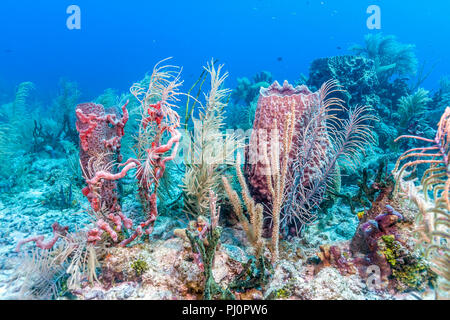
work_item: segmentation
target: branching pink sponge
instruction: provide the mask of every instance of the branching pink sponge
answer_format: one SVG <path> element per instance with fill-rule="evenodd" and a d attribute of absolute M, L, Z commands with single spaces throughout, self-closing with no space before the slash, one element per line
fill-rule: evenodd
<path fill-rule="evenodd" d="M 177 129 L 179 125 L 179 116 L 169 108 L 164 108 L 166 102 L 162 100 L 157 103 L 148 105 L 147 111 L 148 115 L 141 120 L 141 125 L 145 130 L 148 124 L 152 124 L 156 134 L 149 149 L 145 149 L 145 157 L 138 159 L 131 158 L 126 161 L 115 166 L 110 165 L 116 160 L 121 163 L 120 148 L 120 142 L 124 132 L 124 127 L 128 119 L 128 114 L 125 104 L 122 108 L 123 115 L 121 119 L 117 113 L 106 113 L 103 106 L 91 103 L 79 105 L 76 111 L 78 120 L 76 125 L 80 135 L 80 159 L 87 185 L 83 190 L 83 194 L 88 198 L 94 211 L 106 212 L 103 219 L 98 220 L 95 228 L 88 232 L 88 242 L 95 242 L 101 239 L 101 235 L 106 232 L 114 242 L 118 241 L 118 234 L 123 226 L 127 229 L 132 229 L 133 222 L 122 213 L 116 194 L 117 180 L 122 179 L 132 169 L 136 169 L 136 177 L 139 183 L 139 192 L 144 210 L 147 215 L 146 220 L 138 225 L 134 232 L 129 238 L 122 241 L 120 246 L 126 246 L 144 233 L 148 235 L 152 232 L 154 224 L 158 215 L 157 204 L 157 190 L 160 179 L 163 175 L 168 161 L 172 161 L 177 155 L 181 134 Z M 162 134 L 166 134 L 170 137 L 166 143 L 161 143 Z M 177 120 L 172 123 L 163 120 L 169 117 L 169 111 L 172 119 Z"/>
<path fill-rule="evenodd" d="M 122 108 L 122 117 L 116 108 L 105 110 L 102 105 L 93 103 L 84 103 L 77 106 L 76 111 L 77 120 L 76 125 L 80 140 L 80 163 L 87 186 L 83 188 L 82 193 L 89 201 L 96 215 L 96 227 L 88 231 L 87 236 L 89 242 L 94 244 L 102 239 L 102 234 L 106 233 L 116 243 L 123 228 L 133 229 L 133 221 L 124 215 L 118 200 L 117 187 L 117 181 L 125 177 L 131 169 L 136 169 L 136 175 L 139 185 L 139 193 L 144 211 L 147 216 L 145 221 L 139 224 L 129 238 L 122 241 L 120 245 L 124 247 L 143 234 L 149 235 L 153 231 L 153 227 L 158 215 L 157 202 L 157 191 L 159 182 L 165 171 L 167 162 L 174 160 L 177 154 L 181 135 L 178 129 L 180 125 L 179 116 L 175 111 L 171 109 L 167 94 L 163 94 L 162 100 L 153 105 L 142 101 L 142 105 L 148 114 L 141 119 L 141 127 L 145 130 L 150 123 L 155 134 L 151 141 L 148 141 L 149 148 L 144 150 L 144 157 L 137 159 L 131 158 L 122 164 L 122 157 L 120 153 L 121 139 L 124 135 L 124 128 L 128 120 L 127 102 Z M 18 244 L 17 251 L 23 243 L 34 241 L 38 247 L 48 249 L 52 247 L 65 229 L 54 223 L 54 238 L 46 244 L 43 236 L 33 237 L 22 241 Z M 164 134 L 168 136 L 167 143 L 162 142 Z"/>
<path fill-rule="evenodd" d="M 119 244 L 125 246 L 144 233 L 148 235 L 152 233 L 154 224 L 158 215 L 157 202 L 157 190 L 159 185 L 159 181 L 165 172 L 166 162 L 174 160 L 177 155 L 181 134 L 177 128 L 180 126 L 178 114 L 168 107 L 164 108 L 167 102 L 162 100 L 155 104 L 151 104 L 146 108 L 148 115 L 141 120 L 141 125 L 145 130 L 151 122 L 156 133 L 150 148 L 145 150 L 146 152 L 145 158 L 141 159 L 129 159 L 124 163 L 118 166 L 123 167 L 122 172 L 128 167 L 133 165 L 137 167 L 136 177 L 139 183 L 139 194 L 144 211 L 147 215 L 147 219 L 139 225 L 130 238 L 126 239 Z M 169 139 L 166 144 L 161 143 L 161 139 L 164 133 L 169 134 Z M 174 122 L 166 121 L 169 117 L 176 120 Z M 170 152 L 167 156 L 165 154 Z"/>
<path fill-rule="evenodd" d="M 35 242 L 37 247 L 41 248 L 42 249 L 47 250 L 51 249 L 59 238 L 66 235 L 68 231 L 68 226 L 62 227 L 58 222 L 54 222 L 52 225 L 53 234 L 53 238 L 47 242 L 44 242 L 45 237 L 41 235 L 42 236 L 35 236 L 19 241 L 19 242 L 16 247 L 15 252 L 19 252 L 22 245 L 29 242 Z"/>

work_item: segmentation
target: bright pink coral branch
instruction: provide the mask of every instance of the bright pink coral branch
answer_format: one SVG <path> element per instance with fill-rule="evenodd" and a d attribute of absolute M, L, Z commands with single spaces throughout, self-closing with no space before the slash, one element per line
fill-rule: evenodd
<path fill-rule="evenodd" d="M 137 238 L 137 237 L 142 235 L 143 233 L 142 227 L 140 226 L 138 226 L 135 231 L 131 237 L 122 241 L 119 245 L 119 246 L 124 247 L 126 246 Z"/>
<path fill-rule="evenodd" d="M 117 242 L 118 238 L 118 236 L 116 232 L 111 228 L 109 224 L 104 221 L 105 220 L 101 219 L 96 222 L 97 226 L 102 230 L 108 233 L 114 242 Z"/>
<path fill-rule="evenodd" d="M 130 238 L 126 239 L 119 244 L 125 246 L 132 242 L 139 236 L 143 234 L 145 228 L 145 234 L 149 235 L 153 232 L 153 227 L 158 215 L 157 202 L 157 191 L 159 180 L 163 175 L 165 171 L 167 161 L 172 161 L 177 155 L 181 134 L 177 129 L 179 123 L 169 126 L 161 124 L 166 115 L 161 109 L 162 100 L 147 109 L 149 116 L 142 119 L 141 124 L 145 130 L 149 122 L 155 122 L 158 130 L 155 140 L 151 143 L 151 148 L 146 150 L 148 158 L 152 166 L 153 172 L 151 181 L 146 180 L 146 178 L 143 174 L 142 163 L 136 159 L 130 159 L 122 165 L 128 165 L 134 163 L 138 166 L 138 171 L 137 178 L 140 184 L 139 191 L 142 202 L 145 204 L 148 217 L 146 221 L 140 224 L 134 233 Z M 168 132 L 171 136 L 166 144 L 159 145 L 161 136 L 164 132 Z M 161 156 L 172 150 L 170 155 L 164 158 Z"/>
<path fill-rule="evenodd" d="M 158 215 L 156 194 L 159 182 L 165 171 L 167 161 L 172 161 L 177 155 L 181 134 L 177 129 L 179 122 L 169 125 L 162 122 L 168 116 L 162 107 L 163 101 L 147 106 L 148 117 L 143 117 L 141 124 L 144 130 L 151 121 L 156 124 L 156 133 L 155 138 L 150 148 L 146 150 L 145 164 L 152 172 L 143 170 L 144 160 L 130 158 L 124 163 L 118 164 L 117 168 L 122 168 L 120 172 L 114 173 L 104 170 L 96 172 L 91 178 L 86 180 L 88 186 L 83 189 L 83 193 L 89 200 L 94 211 L 99 211 L 103 206 L 104 200 L 101 196 L 110 194 L 101 191 L 109 186 L 116 186 L 113 182 L 126 176 L 129 170 L 137 168 L 136 178 L 139 182 L 139 191 L 145 211 L 148 215 L 147 220 L 139 225 L 131 237 L 121 242 L 121 246 L 127 245 L 144 233 L 148 235 L 152 232 L 154 223 Z M 119 121 L 116 114 L 110 114 L 104 115 L 102 106 L 88 104 L 80 107 L 77 113 L 80 123 L 80 140 L 91 141 L 94 147 L 117 151 L 119 162 L 121 162 L 120 152 L 120 141 L 124 133 L 123 129 L 129 117 L 126 104 L 122 107 L 123 115 Z M 115 242 L 118 238 L 117 233 L 122 230 L 122 224 L 127 229 L 132 229 L 133 222 L 124 215 L 116 201 L 107 201 L 109 213 L 105 220 L 101 219 L 97 221 L 97 227 L 88 232 L 88 242 L 95 242 L 100 240 L 103 232 L 107 232 Z M 116 130 L 114 135 L 111 131 L 102 139 L 97 139 L 94 135 L 98 131 L 100 135 L 107 130 Z M 171 135 L 166 144 L 160 145 L 160 140 L 165 131 Z M 105 126 L 105 122 L 114 127 L 110 129 Z M 171 150 L 170 155 L 164 158 L 163 155 Z M 101 123 L 100 131 L 98 125 L 94 127 L 96 122 Z M 110 224 L 115 226 L 115 229 L 111 228 Z M 149 172 L 149 176 L 142 173 Z M 92 126 L 86 125 L 92 122 Z"/>
<path fill-rule="evenodd" d="M 119 119 L 117 115 L 113 113 L 111 114 L 105 114 L 103 106 L 90 103 L 81 104 L 76 108 L 76 113 L 78 120 L 76 124 L 77 132 L 78 130 L 82 149 L 87 152 L 89 149 L 96 140 L 101 139 L 101 135 L 103 135 L 107 124 L 109 124 L 115 127 L 117 139 L 113 138 L 109 140 L 103 140 L 106 146 L 115 146 L 113 147 L 120 149 L 120 138 L 124 136 L 124 128 L 129 118 L 128 112 L 126 108 L 129 102 L 128 100 L 122 107 L 123 116 Z"/>
<path fill-rule="evenodd" d="M 169 161 L 173 161 L 176 156 L 178 151 L 179 143 L 181 137 L 181 133 L 177 130 L 174 128 L 169 128 L 168 131 L 170 132 L 172 136 L 167 143 L 167 144 L 157 147 L 150 153 L 158 154 L 162 154 L 172 149 L 171 155 L 167 157 L 162 159 L 159 163 L 159 167 L 156 171 L 156 179 L 160 179 L 164 173 L 165 171 L 166 162 Z"/>
<path fill-rule="evenodd" d="M 126 175 L 129 170 L 136 167 L 136 163 L 134 162 L 129 162 L 119 173 L 113 174 L 112 173 L 105 171 L 98 171 L 92 179 L 89 179 L 85 181 L 90 185 L 94 185 L 98 183 L 101 179 L 110 180 L 117 180 L 122 179 Z"/>
<path fill-rule="evenodd" d="M 35 236 L 19 241 L 19 242 L 16 247 L 15 252 L 19 252 L 22 245 L 29 242 L 35 242 L 37 247 L 41 248 L 42 249 L 47 250 L 51 249 L 59 238 L 66 235 L 68 231 L 68 226 L 62 227 L 58 222 L 54 222 L 52 225 L 53 234 L 53 238 L 47 242 L 44 242 L 45 237 L 41 235 L 42 236 Z"/>
<path fill-rule="evenodd" d="M 97 229 L 98 228 L 94 228 L 88 231 L 88 236 L 87 241 L 90 243 L 94 243 L 94 245 L 97 241 L 101 240 L 101 235 L 103 234 L 103 230 Z"/>
<path fill-rule="evenodd" d="M 83 129 L 78 125 L 77 121 L 76 127 L 79 133 L 80 140 L 81 146 L 84 151 L 87 151 L 89 148 L 89 144 L 88 140 L 92 135 L 98 124 L 96 115 L 94 114 L 86 115 L 79 109 L 77 109 L 76 112 L 78 118 L 81 123 L 87 123 L 88 125 L 87 129 Z"/>

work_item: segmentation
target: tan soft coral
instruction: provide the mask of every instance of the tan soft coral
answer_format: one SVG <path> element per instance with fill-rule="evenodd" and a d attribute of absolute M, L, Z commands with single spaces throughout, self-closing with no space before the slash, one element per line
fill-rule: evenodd
<path fill-rule="evenodd" d="M 428 145 L 411 149 L 402 154 L 399 158 L 393 171 L 396 180 L 395 195 L 405 200 L 406 204 L 412 203 L 419 209 L 416 218 L 416 240 L 419 247 L 423 248 L 426 256 L 430 259 L 433 264 L 431 268 L 442 278 L 438 280 L 438 297 L 448 298 L 450 289 L 449 249 L 450 235 L 450 222 L 449 218 L 450 206 L 449 194 L 450 182 L 449 154 L 450 148 L 450 107 L 447 107 L 438 124 L 437 132 L 434 139 L 408 135 L 399 137 L 396 141 L 403 139 L 412 139 L 428 143 Z M 419 184 L 416 179 L 406 180 L 406 178 L 416 172 L 421 165 L 426 167 Z"/>

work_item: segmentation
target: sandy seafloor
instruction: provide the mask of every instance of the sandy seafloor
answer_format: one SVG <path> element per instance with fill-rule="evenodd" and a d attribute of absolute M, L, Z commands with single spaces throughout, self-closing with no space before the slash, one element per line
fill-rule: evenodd
<path fill-rule="evenodd" d="M 149 243 L 136 244 L 130 248 L 112 248 L 108 259 L 103 262 L 109 271 L 114 270 L 122 272 L 121 281 L 107 283 L 106 275 L 95 285 L 87 285 L 72 296 L 78 299 L 198 299 L 201 295 L 202 272 L 190 257 L 190 245 L 172 233 L 175 228 L 184 227 L 180 219 L 164 216 L 159 216 Z M 0 200 L 0 299 L 16 299 L 29 298 L 21 290 L 25 277 L 21 270 L 21 257 L 33 247 L 32 243 L 24 245 L 20 254 L 14 251 L 18 241 L 31 235 L 46 235 L 46 239 L 52 237 L 51 224 L 56 221 L 72 230 L 87 227 L 90 222 L 90 216 L 82 208 L 88 206 L 88 202 L 75 187 L 73 191 L 74 207 L 66 210 L 51 209 L 46 206 L 46 193 L 51 192 L 57 185 L 70 183 L 70 175 L 66 159 L 40 159 L 32 162 L 26 175 L 27 188 L 19 192 L 15 187 L 9 192 L 1 192 Z M 320 245 L 342 243 L 351 239 L 358 224 L 358 220 L 343 203 L 338 203 L 332 208 L 333 212 L 308 229 L 302 238 L 297 238 L 281 243 L 284 253 L 275 267 L 274 274 L 265 291 L 252 290 L 238 297 L 242 299 L 272 299 L 280 289 L 289 288 L 289 296 L 276 297 L 286 299 L 343 299 L 347 300 L 404 299 L 433 299 L 432 292 L 396 294 L 392 292 L 375 292 L 368 289 L 365 280 L 356 275 L 343 276 L 333 267 L 324 268 L 314 277 L 305 261 L 316 254 Z M 250 247 L 246 241 L 244 232 L 240 229 L 224 228 L 221 245 L 216 255 L 214 275 L 217 282 L 227 284 L 241 269 L 241 264 L 248 259 Z M 137 259 L 145 260 L 150 268 L 141 276 L 136 278 L 130 264 Z M 122 202 L 124 212 L 132 215 L 137 212 L 136 201 L 133 195 L 127 195 Z"/>

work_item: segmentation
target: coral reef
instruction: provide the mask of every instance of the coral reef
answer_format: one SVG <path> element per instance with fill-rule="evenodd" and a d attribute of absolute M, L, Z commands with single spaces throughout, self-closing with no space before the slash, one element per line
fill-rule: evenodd
<path fill-rule="evenodd" d="M 194 255 L 198 261 L 201 270 L 203 271 L 205 280 L 204 281 L 203 299 L 210 300 L 218 295 L 223 299 L 233 299 L 234 295 L 226 288 L 222 288 L 215 280 L 212 271 L 215 258 L 215 252 L 220 239 L 221 233 L 222 232 L 221 227 L 216 225 L 217 221 L 213 225 L 213 222 L 202 227 L 198 227 L 195 235 L 191 230 L 186 230 L 186 234 L 191 244 Z"/>
<path fill-rule="evenodd" d="M 418 61 L 414 52 L 415 45 L 403 44 L 397 41 L 395 36 L 391 35 L 386 36 L 381 33 L 374 34 L 367 34 L 365 37 L 365 46 L 355 45 L 350 48 L 350 50 L 358 54 L 363 54 L 375 61 L 375 67 L 380 81 L 387 81 L 392 75 L 396 74 L 402 76 L 416 74 Z"/>
<path fill-rule="evenodd" d="M 266 283 L 266 269 L 267 259 L 265 256 L 265 248 L 267 245 L 262 237 L 263 221 L 263 207 L 261 203 L 256 204 L 249 191 L 243 174 L 241 168 L 240 154 L 238 153 L 235 166 L 236 171 L 242 191 L 242 196 L 250 219 L 248 219 L 244 213 L 241 201 L 236 191 L 232 189 L 231 185 L 226 177 L 222 177 L 224 186 L 227 194 L 231 202 L 235 212 L 242 226 L 253 249 L 253 255 L 256 259 L 254 267 L 250 258 L 242 272 L 231 286 L 233 288 L 252 288 L 256 286 L 264 286 Z M 272 251 L 272 261 L 276 261 L 278 254 L 278 243 L 273 241 L 271 249 Z M 276 230 L 274 235 L 278 237 Z M 247 278 L 250 273 L 250 279 Z M 253 273 L 252 269 L 255 269 Z"/>
<path fill-rule="evenodd" d="M 174 109 L 179 99 L 179 88 L 182 83 L 180 79 L 180 72 L 178 68 L 169 66 L 161 66 L 157 63 L 147 85 L 138 82 L 132 86 L 130 91 L 140 103 L 142 117 L 139 127 L 139 132 L 135 149 L 136 158 L 130 158 L 120 165 L 122 169 L 119 178 L 123 177 L 130 169 L 136 168 L 136 178 L 138 182 L 139 195 L 146 220 L 140 224 L 129 238 L 123 240 L 120 245 L 124 247 L 144 233 L 147 235 L 151 234 L 158 214 L 157 201 L 157 193 L 160 180 L 166 171 L 166 162 L 173 161 L 177 155 L 181 134 L 179 130 L 180 124 L 180 117 Z M 165 136 L 169 136 L 166 143 L 162 143 Z M 163 156 L 169 151 L 169 155 Z"/>
<path fill-rule="evenodd" d="M 449 153 L 448 135 L 449 131 L 450 108 L 447 108 L 439 121 L 436 135 L 434 139 L 430 139 L 419 136 L 405 135 L 397 139 L 412 139 L 422 142 L 426 142 L 428 146 L 413 148 L 403 153 L 399 158 L 393 171 L 397 181 L 395 188 L 395 194 L 401 199 L 407 200 L 415 205 L 418 210 L 416 218 L 416 233 L 418 245 L 425 250 L 425 255 L 432 263 L 432 270 L 442 277 L 438 285 L 440 290 L 436 292 L 438 297 L 446 297 L 449 289 L 448 246 L 449 238 L 448 223 L 450 206 L 449 193 L 450 186 L 448 157 Z M 411 175 L 416 174 L 420 166 L 426 166 L 419 184 L 415 183 L 415 179 L 406 179 Z"/>
<path fill-rule="evenodd" d="M 379 249 L 383 254 L 390 265 L 392 270 L 392 277 L 397 280 L 396 287 L 397 290 L 402 291 L 414 289 L 422 291 L 427 287 L 429 281 L 434 281 L 435 275 L 431 272 L 430 268 L 426 263 L 422 257 L 414 256 L 398 241 L 397 241 L 393 235 L 381 236 L 381 242 L 379 246 Z"/>
<path fill-rule="evenodd" d="M 308 79 L 302 75 L 297 86 L 273 81 L 271 73 L 263 70 L 251 79 L 239 78 L 235 90 L 226 88 L 224 66 L 211 59 L 191 89 L 184 93 L 180 68 L 160 62 L 125 94 L 109 88 L 88 103 L 79 103 L 81 94 L 76 83 L 62 79 L 57 96 L 47 105 L 34 95 L 35 87 L 30 81 L 20 84 L 11 97 L 1 95 L 0 122 L 0 292 L 1 299 L 234 299 L 238 300 L 255 299 L 448 299 L 450 277 L 448 267 L 450 189 L 448 151 L 450 107 L 445 107 L 450 86 L 444 77 L 434 95 L 423 88 L 424 66 L 419 71 L 416 86 L 410 81 L 418 66 L 412 46 L 399 43 L 393 36 L 367 35 L 365 47 L 353 47 L 355 54 L 313 60 Z M 186 113 L 178 113 L 177 108 L 186 102 Z M 429 127 L 441 117 L 436 129 Z"/>
<path fill-rule="evenodd" d="M 374 123 L 374 132 L 380 146 L 384 149 L 393 143 L 393 141 L 398 135 L 397 128 L 392 123 L 392 121 L 398 121 L 397 113 L 393 112 L 397 107 L 398 102 L 400 98 L 410 93 L 409 87 L 404 79 L 394 79 L 392 82 L 386 81 L 380 83 L 376 70 L 374 61 L 370 58 L 359 55 L 344 55 L 317 59 L 312 62 L 310 66 L 310 74 L 307 84 L 312 88 L 319 88 L 322 84 L 330 79 L 334 80 L 346 90 L 334 92 L 333 96 L 344 101 L 349 105 L 367 105 L 372 107 L 375 116 L 382 121 Z"/>
<path fill-rule="evenodd" d="M 117 184 L 115 180 L 109 180 L 99 183 L 98 179 L 95 178 L 99 172 L 104 172 L 104 175 L 113 175 L 115 171 L 113 163 L 116 161 L 121 162 L 122 158 L 120 153 L 121 139 L 124 134 L 124 127 L 128 119 L 128 113 L 125 104 L 122 108 L 123 116 L 120 117 L 116 110 L 106 111 L 102 105 L 91 103 L 79 104 L 76 109 L 77 119 L 77 129 L 79 133 L 80 141 L 80 163 L 85 178 L 88 185 L 83 189 L 83 193 L 88 199 L 94 211 L 104 210 L 109 211 L 114 215 L 119 211 L 116 192 Z M 120 230 L 121 226 L 115 225 Z"/>
<path fill-rule="evenodd" d="M 250 191 L 258 202 L 267 202 L 271 200 L 271 194 L 266 184 L 267 180 L 266 176 L 267 168 L 269 164 L 264 161 L 264 148 L 267 148 L 267 155 L 272 152 L 271 145 L 277 148 L 279 139 L 288 133 L 284 131 L 286 116 L 294 108 L 296 121 L 295 126 L 295 131 L 299 130 L 305 111 L 309 109 L 316 110 L 320 107 L 320 96 L 318 92 L 312 93 L 306 86 L 302 86 L 294 88 L 287 81 L 281 86 L 275 81 L 270 87 L 261 89 L 258 105 L 249 146 L 246 150 L 245 159 L 245 174 L 251 187 Z M 295 145 L 289 153 L 289 157 L 294 157 Z M 283 152 L 279 152 L 280 162 L 282 162 Z M 278 127 L 273 127 L 275 122 Z M 292 139 L 296 139 L 297 133 Z M 308 119 L 303 121 L 307 123 Z"/>
<path fill-rule="evenodd" d="M 252 128 L 255 115 L 260 88 L 264 87 L 265 88 L 269 87 L 273 81 L 271 73 L 267 71 L 263 71 L 253 76 L 252 81 L 245 77 L 237 79 L 238 83 L 237 87 L 231 92 L 231 100 L 229 104 L 226 122 L 228 128 L 245 131 Z"/>
<path fill-rule="evenodd" d="M 241 100 L 248 106 L 258 95 L 261 87 L 268 87 L 273 81 L 271 73 L 267 71 L 262 71 L 254 76 L 251 81 L 245 77 L 237 79 L 238 84 L 232 95 L 235 101 L 238 102 Z"/>
<path fill-rule="evenodd" d="M 313 223 L 317 217 L 317 209 L 323 200 L 327 189 L 334 180 L 338 160 L 347 166 L 352 167 L 366 147 L 374 142 L 371 130 L 371 123 L 377 119 L 371 115 L 369 107 L 359 107 L 349 111 L 348 120 L 341 120 L 337 114 L 345 110 L 340 99 L 328 96 L 340 90 L 333 80 L 324 84 L 318 92 L 312 94 L 306 86 L 294 88 L 286 82 L 282 87 L 275 83 L 267 89 L 262 89 L 255 120 L 254 128 L 246 154 L 246 174 L 255 200 L 265 203 L 272 202 L 272 212 L 273 228 L 278 229 L 280 225 L 291 235 L 298 235 L 304 226 Z M 281 118 L 287 114 L 289 105 L 296 118 L 284 120 Z M 278 135 L 284 140 L 279 151 Z M 264 156 L 270 148 L 271 157 Z M 293 121 L 295 126 L 289 127 L 289 121 Z M 281 206 L 281 197 L 285 194 L 284 202 Z M 274 183 L 273 177 L 279 181 Z M 284 124 L 282 128 L 278 121 Z M 275 177 L 279 173 L 280 177 Z"/>
<path fill-rule="evenodd" d="M 379 85 L 374 61 L 362 56 L 354 56 L 349 55 L 345 56 L 338 56 L 326 58 L 321 58 L 313 61 L 310 66 L 310 71 L 309 78 L 307 82 L 310 88 L 315 88 L 319 89 L 323 84 L 330 79 L 336 80 L 339 85 L 347 90 L 344 92 L 339 92 L 339 97 L 345 101 L 349 105 L 369 105 L 375 108 L 380 104 L 380 99 L 376 93 L 376 90 Z"/>
<path fill-rule="evenodd" d="M 13 102 L 5 105 L 0 109 L 0 175 L 4 176 L 10 171 L 9 167 L 10 159 L 22 157 L 32 148 L 32 133 L 28 128 L 32 126 L 32 114 L 28 104 L 35 87 L 33 83 L 29 82 L 22 82 L 17 88 Z M 19 167 L 17 171 L 17 176 L 21 175 L 20 169 L 24 168 Z"/>

